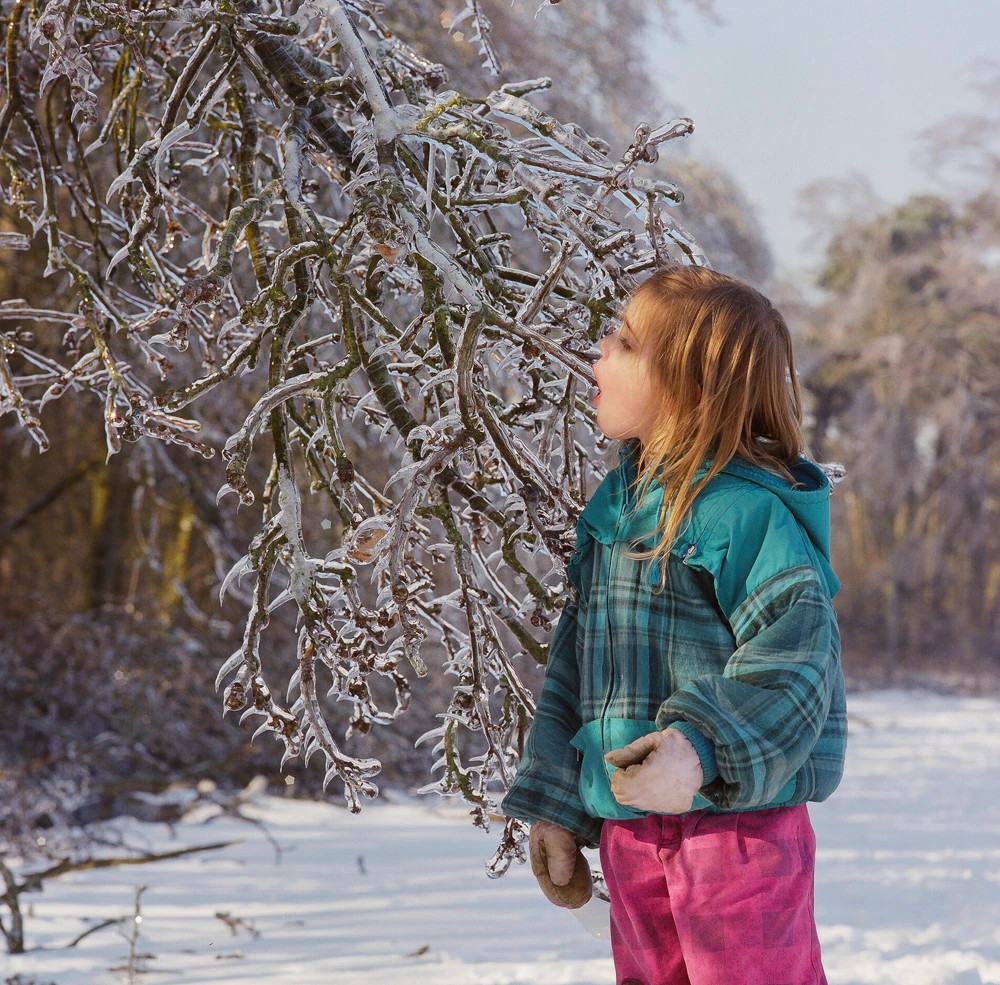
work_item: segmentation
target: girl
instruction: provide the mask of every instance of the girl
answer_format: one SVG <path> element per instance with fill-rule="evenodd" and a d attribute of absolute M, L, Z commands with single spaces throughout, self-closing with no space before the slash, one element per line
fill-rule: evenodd
<path fill-rule="evenodd" d="M 788 327 L 770 301 L 745 284 L 702 267 L 670 267 L 656 272 L 633 294 L 618 330 L 603 339 L 595 367 L 597 426 L 610 438 L 620 439 L 617 468 L 609 472 L 578 519 L 576 552 L 567 567 L 571 588 L 551 642 L 544 683 L 518 772 L 501 806 L 506 814 L 531 822 L 529 844 L 533 869 L 547 897 L 561 906 L 580 906 L 591 896 L 589 869 L 579 847 L 598 847 L 611 901 L 611 938 L 618 985 L 808 985 L 825 982 L 813 913 L 814 838 L 805 802 L 827 799 L 841 779 L 846 739 L 846 712 L 837 623 L 831 601 L 840 585 L 829 564 L 829 480 L 803 453 L 800 400 Z"/>

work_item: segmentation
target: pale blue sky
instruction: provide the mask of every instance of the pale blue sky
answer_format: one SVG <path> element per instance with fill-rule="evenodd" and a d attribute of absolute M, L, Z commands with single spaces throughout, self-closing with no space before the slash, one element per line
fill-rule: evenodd
<path fill-rule="evenodd" d="M 813 258 L 803 250 L 809 228 L 796 215 L 798 189 L 819 177 L 847 177 L 853 171 L 864 173 L 884 200 L 891 203 L 936 186 L 913 161 L 918 132 L 954 113 L 982 109 L 976 94 L 967 85 L 966 67 L 977 58 L 1000 58 L 1000 0 L 837 0 L 819 4 L 806 0 L 715 0 L 725 24 L 710 23 L 685 5 L 677 21 L 685 39 L 679 43 L 662 34 L 651 38 L 655 81 L 697 126 L 689 141 L 695 157 L 713 159 L 730 171 L 756 206 L 780 268 L 799 270 Z"/>

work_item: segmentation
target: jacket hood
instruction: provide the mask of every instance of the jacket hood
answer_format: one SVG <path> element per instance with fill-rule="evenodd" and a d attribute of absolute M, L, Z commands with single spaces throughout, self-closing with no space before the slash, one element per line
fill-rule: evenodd
<path fill-rule="evenodd" d="M 637 509 L 634 486 L 638 471 L 637 441 L 631 438 L 619 450 L 619 466 L 607 475 L 579 517 L 577 548 L 581 546 L 585 533 L 605 544 L 627 539 L 640 540 L 655 530 L 663 495 L 662 487 L 656 482 L 651 483 Z M 741 458 L 734 458 L 722 469 L 722 473 L 750 482 L 778 496 L 800 524 L 828 567 L 830 562 L 830 514 L 829 503 L 832 487 L 826 474 L 813 462 L 803 456 L 789 470 L 797 481 L 793 488 L 783 478 Z M 704 475 L 708 468 L 705 464 L 697 475 Z"/>
<path fill-rule="evenodd" d="M 782 477 L 742 459 L 733 459 L 724 467 L 723 472 L 737 476 L 767 489 L 779 497 L 803 528 L 822 557 L 829 563 L 830 559 L 830 508 L 829 503 L 832 487 L 827 475 L 813 462 L 803 456 L 789 469 L 796 481 L 793 488 Z"/>

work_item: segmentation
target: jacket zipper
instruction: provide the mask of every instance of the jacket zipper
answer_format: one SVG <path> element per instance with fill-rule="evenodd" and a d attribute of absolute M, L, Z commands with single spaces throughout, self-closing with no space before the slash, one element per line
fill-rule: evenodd
<path fill-rule="evenodd" d="M 608 575 L 605 593 L 607 639 L 609 650 L 609 681 L 600 715 L 601 727 L 602 750 L 606 750 L 607 741 L 606 728 L 606 712 L 609 705 L 614 684 L 615 671 L 613 643 L 613 634 L 611 630 L 611 591 L 619 532 L 623 515 L 628 506 L 626 501 L 616 525 L 615 536 L 611 544 Z M 604 759 L 605 772 L 610 781 L 610 767 Z"/>

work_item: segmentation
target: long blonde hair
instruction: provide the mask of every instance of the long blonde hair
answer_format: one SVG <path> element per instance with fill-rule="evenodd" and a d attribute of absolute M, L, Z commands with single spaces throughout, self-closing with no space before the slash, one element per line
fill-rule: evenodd
<path fill-rule="evenodd" d="M 701 490 L 735 455 L 795 482 L 789 470 L 804 452 L 801 397 L 797 381 L 790 333 L 782 315 L 762 293 L 735 279 L 700 266 L 670 266 L 657 270 L 635 292 L 623 312 L 634 334 L 638 335 L 649 362 L 654 388 L 661 396 L 651 434 L 639 450 L 636 504 L 655 478 L 665 490 L 654 536 L 661 537 L 652 550 L 627 555 L 634 558 L 665 558 L 682 529 L 686 515 Z M 695 483 L 697 471 L 705 464 L 708 472 Z M 665 563 L 659 590 L 665 587 Z"/>

